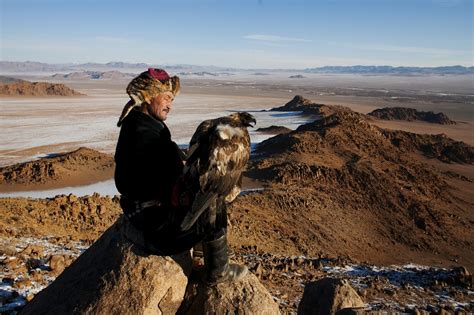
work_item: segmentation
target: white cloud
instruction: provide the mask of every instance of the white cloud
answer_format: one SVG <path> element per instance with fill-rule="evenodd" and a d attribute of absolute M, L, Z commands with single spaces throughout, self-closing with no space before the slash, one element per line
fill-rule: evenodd
<path fill-rule="evenodd" d="M 267 42 L 310 42 L 313 40 L 304 39 L 300 38 L 284 37 L 275 35 L 255 34 L 250 34 L 252 35 L 248 35 L 244 36 L 245 39 L 249 39 Z"/>

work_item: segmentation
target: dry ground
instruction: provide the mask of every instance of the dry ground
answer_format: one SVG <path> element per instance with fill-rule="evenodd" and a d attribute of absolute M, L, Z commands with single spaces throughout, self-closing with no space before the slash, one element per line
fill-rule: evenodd
<path fill-rule="evenodd" d="M 296 94 L 302 94 L 317 103 L 345 105 L 357 112 L 366 113 L 378 107 L 403 105 L 423 110 L 443 111 L 452 119 L 466 122 L 458 125 L 439 126 L 423 123 L 368 121 L 356 113 L 345 114 L 332 121 L 314 123 L 292 133 L 279 136 L 264 143 L 250 163 L 245 184 L 251 188 L 266 188 L 239 197 L 231 208 L 231 241 L 238 258 L 252 265 L 252 270 L 261 274 L 262 280 L 275 296 L 282 299 L 282 310 L 291 311 L 301 293 L 301 282 L 324 276 L 320 269 L 329 261 L 333 264 L 364 263 L 388 265 L 412 262 L 442 267 L 463 266 L 472 271 L 474 267 L 473 226 L 474 167 L 472 162 L 461 163 L 427 155 L 415 145 L 394 145 L 390 130 L 383 131 L 377 127 L 404 130 L 419 134 L 444 134 L 456 140 L 473 145 L 472 103 L 459 103 L 455 96 L 441 101 L 431 94 L 400 105 L 400 99 L 387 98 L 374 89 L 353 90 L 349 88 L 355 81 L 349 80 L 344 88 L 337 87 L 337 79 L 330 86 L 310 85 L 307 81 L 285 89 L 285 80 L 250 84 L 245 80 L 226 84 L 220 80 L 199 81 L 188 79 L 188 90 L 183 91 L 183 107 L 176 106 L 176 116 L 189 115 L 183 135 L 191 132 L 203 114 L 225 113 L 228 108 L 245 108 L 266 109 L 284 104 Z M 74 196 L 59 196 L 53 199 L 41 200 L 5 198 L 0 200 L 1 217 L 0 232 L 1 238 L 54 236 L 59 239 L 92 241 L 110 225 L 121 212 L 116 200 L 95 196 L 78 199 Z M 122 92 L 125 83 L 97 86 L 95 82 L 70 82 L 73 88 L 88 95 L 92 104 L 87 112 L 106 125 L 115 123 L 116 101 L 126 100 Z M 89 141 L 85 138 L 77 141 L 30 146 L 21 149 L 9 147 L 9 140 L 0 149 L 2 162 L 24 159 L 34 154 L 45 154 L 74 149 Z M 398 299 L 382 287 L 383 279 L 377 279 L 366 293 L 368 302 L 379 298 Z M 107 135 L 92 142 L 106 151 L 113 150 L 114 135 L 110 128 Z M 31 99 L 27 110 L 44 103 L 47 110 L 40 115 L 55 115 L 64 111 L 57 105 L 48 108 L 47 102 Z M 311 264 L 303 258 L 300 268 L 289 262 L 281 263 L 278 257 L 288 257 L 294 255 L 310 257 Z M 26 113 L 9 102 L 9 110 L 1 115 L 20 118 Z M 19 118 L 9 125 L 0 127 L 0 131 L 27 128 Z M 432 148 L 437 147 L 440 138 L 427 136 L 417 139 Z M 269 260 L 258 271 L 252 253 Z M 80 117 L 83 109 L 70 106 L 68 116 Z M 31 135 L 42 126 L 38 119 L 26 133 Z M 410 97 L 419 92 L 401 90 L 397 95 Z M 409 286 L 397 293 L 400 298 L 411 292 Z M 183 123 L 170 121 L 170 125 L 179 130 Z M 397 133 L 403 144 L 408 138 L 405 133 Z M 88 167 L 88 161 L 79 159 L 78 165 Z M 425 292 L 436 290 L 431 282 Z M 453 282 L 447 289 L 460 290 Z M 300 272 L 310 272 L 302 281 Z M 409 299 L 400 299 L 401 303 L 409 304 Z M 400 81 L 398 87 L 408 85 Z M 312 268 L 319 261 L 320 267 Z M 91 128 L 87 122 L 83 128 Z"/>

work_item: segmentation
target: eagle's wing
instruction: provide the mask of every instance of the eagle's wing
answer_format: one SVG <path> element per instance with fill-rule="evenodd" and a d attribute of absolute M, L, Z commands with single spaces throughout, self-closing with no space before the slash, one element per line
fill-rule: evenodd
<path fill-rule="evenodd" d="M 195 196 L 195 199 L 190 210 L 184 219 L 181 225 L 182 230 L 189 229 L 203 212 L 220 196 L 226 197 L 226 201 L 232 201 L 239 194 L 240 190 L 235 188 L 239 186 L 241 179 L 241 173 L 249 158 L 250 152 L 250 139 L 247 130 L 239 126 L 233 126 L 225 117 L 213 121 L 205 133 L 198 137 L 194 145 L 196 146 L 187 162 L 190 163 L 188 173 L 197 175 L 199 180 L 199 189 Z"/>
<path fill-rule="evenodd" d="M 196 154 L 193 154 L 200 145 L 201 141 L 207 137 L 209 136 L 209 130 L 213 125 L 215 120 L 210 119 L 212 120 L 206 120 L 200 123 L 192 137 L 189 144 L 188 155 L 188 160 L 191 162 L 186 164 L 189 165 L 193 163 L 196 158 Z"/>

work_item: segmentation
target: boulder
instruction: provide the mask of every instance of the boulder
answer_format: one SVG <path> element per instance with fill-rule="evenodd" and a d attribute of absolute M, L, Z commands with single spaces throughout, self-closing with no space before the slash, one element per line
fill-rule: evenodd
<path fill-rule="evenodd" d="M 346 280 L 331 278 L 325 278 L 314 282 L 307 284 L 304 291 L 303 296 L 298 308 L 298 314 L 304 315 L 309 314 L 357 314 L 363 311 L 365 304 L 353 288 L 349 284 Z"/>
<path fill-rule="evenodd" d="M 238 282 L 228 283 L 222 283 L 212 286 L 207 286 L 196 277 L 191 279 L 188 285 L 186 292 L 185 300 L 177 313 L 181 315 L 222 314 L 270 314 L 268 315 L 280 314 L 278 305 L 273 299 L 266 288 L 260 282 L 257 277 L 249 272 L 243 279 Z"/>
<path fill-rule="evenodd" d="M 144 251 L 142 234 L 131 226 L 124 218 L 120 217 L 100 238 L 60 275 L 57 279 L 41 292 L 22 310 L 22 314 L 175 314 L 182 303 L 192 266 L 192 260 L 189 253 L 168 257 L 149 255 Z"/>
<path fill-rule="evenodd" d="M 193 262 L 189 252 L 174 256 L 164 256 L 148 255 L 145 250 L 142 233 L 133 228 L 124 217 L 120 217 L 97 241 L 60 274 L 58 278 L 45 289 L 38 294 L 22 310 L 21 314 L 177 314 L 221 314 L 229 313 L 250 314 L 278 314 L 279 310 L 268 291 L 264 288 L 255 275 L 249 274 L 242 280 L 236 283 L 223 283 L 213 286 L 207 286 L 195 272 L 190 279 Z M 54 257 L 50 259 L 51 268 L 61 269 L 65 266 L 63 257 Z"/>
<path fill-rule="evenodd" d="M 63 272 L 66 267 L 65 259 L 64 255 L 52 255 L 50 258 L 49 262 L 50 268 L 53 273 L 53 274 L 58 275 Z"/>

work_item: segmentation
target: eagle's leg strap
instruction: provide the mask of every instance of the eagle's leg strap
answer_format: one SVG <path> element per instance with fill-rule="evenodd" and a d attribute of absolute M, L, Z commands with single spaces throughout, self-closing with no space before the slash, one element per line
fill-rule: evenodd
<path fill-rule="evenodd" d="M 248 271 L 247 267 L 243 265 L 233 264 L 229 263 L 229 253 L 227 240 L 225 230 L 221 230 L 225 232 L 218 238 L 211 240 L 203 240 L 203 247 L 204 261 L 207 277 L 207 284 L 212 285 L 227 281 L 236 282 L 242 279 L 246 275 Z"/>

